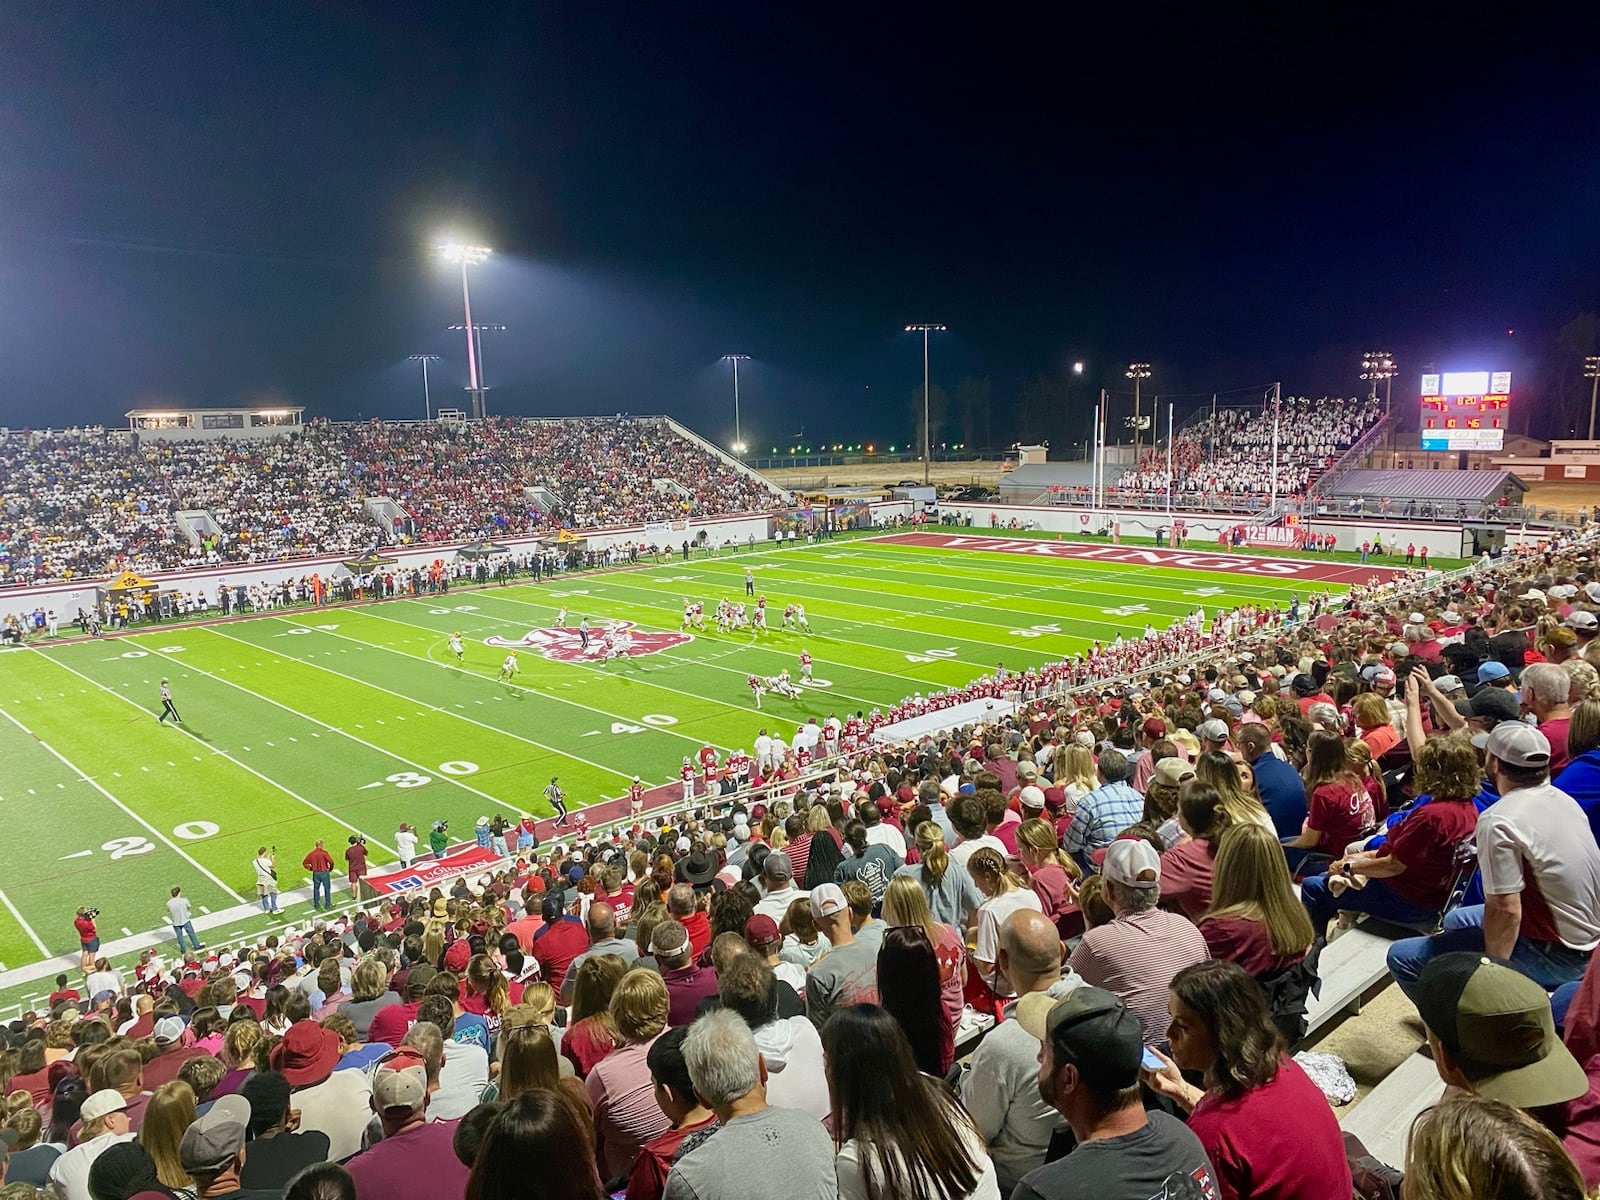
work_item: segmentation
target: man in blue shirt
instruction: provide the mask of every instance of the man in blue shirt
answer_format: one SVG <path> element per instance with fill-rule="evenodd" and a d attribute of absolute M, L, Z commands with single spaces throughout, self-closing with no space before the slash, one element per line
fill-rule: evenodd
<path fill-rule="evenodd" d="M 1086 794 L 1081 800 L 1065 832 L 1063 849 L 1074 857 L 1087 873 L 1096 869 L 1090 856 L 1093 850 L 1107 846 L 1129 827 L 1142 819 L 1144 798 L 1126 782 L 1129 771 L 1126 757 L 1113 747 L 1101 752 L 1097 766 L 1101 786 Z"/>
<path fill-rule="evenodd" d="M 1235 734 L 1235 740 L 1242 755 L 1252 768 L 1260 796 L 1280 838 L 1294 838 L 1300 833 L 1308 813 L 1307 797 L 1302 779 L 1290 764 L 1273 754 L 1270 730 L 1261 723 L 1249 723 L 1240 727 Z"/>

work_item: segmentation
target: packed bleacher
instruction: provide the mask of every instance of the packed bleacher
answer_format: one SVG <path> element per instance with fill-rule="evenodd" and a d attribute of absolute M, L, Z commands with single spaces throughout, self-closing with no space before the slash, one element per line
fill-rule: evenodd
<path fill-rule="evenodd" d="M 89 429 L 45 436 L 13 431 L 0 438 L 0 586 L 104 577 L 128 568 L 142 573 L 224 563 L 261 563 L 318 553 L 354 553 L 399 540 L 433 543 L 526 535 L 557 527 L 584 529 L 771 509 L 781 501 L 776 492 L 655 419 L 595 418 L 548 420 L 498 418 L 462 425 L 411 422 L 311 423 L 299 434 L 266 440 L 172 442 Z M 362 501 L 381 496 L 395 501 L 410 519 L 410 528 L 384 528 L 367 513 Z M 196 542 L 179 526 L 178 512 L 208 512 L 219 531 Z M 556 503 L 546 508 L 529 497 L 530 488 L 543 488 Z"/>
<path fill-rule="evenodd" d="M 1177 498 L 1218 498 L 1267 495 L 1271 492 L 1274 428 L 1277 423 L 1277 494 L 1303 495 L 1320 475 L 1382 419 L 1382 406 L 1375 398 L 1283 397 L 1275 417 L 1273 403 L 1247 408 L 1223 408 L 1205 413 L 1176 433 L 1173 440 L 1173 491 Z M 1168 485 L 1168 458 L 1165 446 L 1152 447 L 1137 466 L 1124 472 L 1116 481 L 1117 490 L 1165 496 Z"/>
<path fill-rule="evenodd" d="M 1600 726 L 1600 591 L 1592 541 L 1559 540 L 1454 578 L 1418 575 L 1283 613 L 1198 613 L 1165 645 L 1157 631 L 1030 675 L 995 673 L 964 692 L 1017 706 L 986 722 L 896 742 L 893 722 L 938 711 L 952 696 L 915 697 L 891 711 L 764 734 L 749 761 L 712 764 L 693 805 L 536 845 L 530 828 L 495 833 L 499 864 L 426 895 L 403 893 L 337 919 L 320 914 L 246 949 L 151 951 L 119 970 L 86 941 L 84 969 L 7 1030 L 0 1075 L 5 1107 L 5 1200 L 147 1197 L 582 1198 L 882 1197 L 1148 1200 L 1151 1196 L 1299 1200 L 1585 1197 L 1600 1181 Z M 1361 965 L 1369 946 L 1427 1032 L 1428 1055 L 1404 1066 L 1410 1111 L 1387 1162 L 1343 1137 L 1334 1107 L 1355 1092 L 1341 1062 L 1306 1052 Z"/>

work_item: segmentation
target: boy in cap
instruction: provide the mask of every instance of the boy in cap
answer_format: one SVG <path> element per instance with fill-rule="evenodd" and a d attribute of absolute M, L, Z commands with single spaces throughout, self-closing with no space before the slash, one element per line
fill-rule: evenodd
<path fill-rule="evenodd" d="M 1098 987 L 1081 987 L 1059 1000 L 1043 992 L 1030 993 L 1017 1004 L 1017 1023 L 1040 1042 L 1038 1087 L 1041 1098 L 1064 1115 L 1078 1142 L 1072 1153 L 1025 1176 L 1012 1194 L 1012 1200 L 1148 1200 L 1154 1196 L 1183 1200 L 1203 1200 L 1216 1194 L 1212 1169 L 1198 1138 L 1178 1119 L 1162 1111 L 1145 1112 L 1138 1081 L 1144 1042 L 1140 1022 L 1116 996 Z"/>
<path fill-rule="evenodd" d="M 1440 935 L 1399 940 L 1388 950 L 1389 969 L 1406 995 L 1412 996 L 1423 968 L 1431 958 L 1451 951 L 1470 950 L 1505 959 L 1548 990 L 1582 977 L 1591 953 L 1600 942 L 1600 850 L 1585 813 L 1569 795 L 1549 783 L 1550 743 L 1536 728 L 1512 720 L 1472 739 L 1487 754 L 1486 775 L 1502 798 L 1479 816 L 1475 835 L 1486 903 L 1456 908 L 1447 917 Z"/>

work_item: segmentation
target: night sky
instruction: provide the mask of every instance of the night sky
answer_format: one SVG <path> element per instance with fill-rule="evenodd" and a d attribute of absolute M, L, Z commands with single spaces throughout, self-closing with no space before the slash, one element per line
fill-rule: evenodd
<path fill-rule="evenodd" d="M 991 380 L 993 441 L 1021 433 L 1013 406 L 1042 375 L 1054 400 L 1027 433 L 1083 438 L 1098 387 L 1122 387 L 1129 357 L 1153 361 L 1152 392 L 1253 401 L 1276 379 L 1292 394 L 1355 393 L 1361 351 L 1392 350 L 1409 408 L 1423 366 L 1512 369 L 1535 432 L 1557 432 L 1583 383 L 1559 328 L 1600 304 L 1600 114 L 1593 17 L 1394 18 L 1393 6 L 1316 19 L 1298 11 L 1240 20 L 1173 8 L 1057 5 L 1058 15 L 999 16 L 983 6 L 578 5 L 74 4 L 12 5 L 0 22 L 0 424 L 120 423 L 128 406 L 291 401 L 328 417 L 422 415 L 421 375 L 408 354 L 439 353 L 433 399 L 459 403 L 466 374 L 458 277 L 427 254 L 444 230 L 495 246 L 496 257 L 473 275 L 474 318 L 510 327 L 484 336 L 491 410 L 538 414 L 666 411 L 725 441 L 733 431 L 726 352 L 752 355 L 740 379 L 749 442 L 907 440 L 922 357 L 906 321 L 948 322 L 933 346 L 934 382 L 953 393 L 964 376 Z"/>

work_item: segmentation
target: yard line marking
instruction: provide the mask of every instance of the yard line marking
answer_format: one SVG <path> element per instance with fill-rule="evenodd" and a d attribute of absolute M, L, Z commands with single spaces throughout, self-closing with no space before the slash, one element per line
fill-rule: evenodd
<path fill-rule="evenodd" d="M 278 708 L 306 722 L 319 725 L 325 730 L 339 735 L 393 761 L 415 769 L 420 773 L 433 775 L 483 799 L 517 813 L 527 810 L 471 786 L 458 777 L 447 774 L 438 774 L 436 767 L 429 767 L 417 761 L 375 745 L 344 730 L 329 724 L 307 713 L 301 712 L 267 696 L 259 694 L 244 686 L 231 681 L 218 678 L 216 681 L 240 691 L 247 695 Z M 211 674 L 198 668 L 193 668 L 203 675 Z M 365 832 L 352 826 L 347 826 L 357 833 Z M 318 732 L 312 731 L 311 737 L 321 737 Z M 150 651 L 161 657 L 168 657 L 157 651 Z M 383 847 L 392 851 L 391 847 Z"/>
<path fill-rule="evenodd" d="M 38 736 L 8 711 L 0 708 L 0 713 L 54 756 L 78 778 L 87 783 L 157 839 L 176 853 L 233 899 L 243 903 L 244 898 L 196 860 L 161 831 L 133 811 L 130 807 L 85 773 L 70 760 Z M 80 677 L 93 684 L 94 680 L 80 674 Z M 107 687 L 107 692 L 113 695 L 118 694 Z"/>
<path fill-rule="evenodd" d="M 517 734 L 484 723 L 464 715 L 459 715 L 446 709 L 435 706 L 435 711 L 439 711 L 500 734 L 518 739 L 541 748 L 587 764 L 625 781 L 631 782 L 631 776 L 613 768 L 578 757 L 565 750 L 543 744 Z M 528 686 L 513 683 L 508 685 L 526 693 L 550 699 L 592 712 L 610 719 L 621 719 L 614 713 L 570 700 L 554 697 Z M 362 648 L 394 654 L 410 662 L 419 662 L 414 655 L 361 641 L 343 634 L 317 630 L 325 636 L 336 637 L 354 643 Z M 415 698 L 360 678 L 316 664 L 308 664 L 352 681 L 414 702 Z M 702 739 L 678 732 L 670 728 L 651 726 L 652 730 L 693 743 L 697 747 L 706 744 Z M 306 661 L 284 655 L 286 661 L 302 663 Z M 212 630 L 220 636 L 231 638 L 231 635 Z M 732 748 L 712 743 L 717 748 L 725 750 Z M 456 704 L 456 709 L 464 709 L 464 705 Z M 285 616 L 279 620 L 291 620 Z M 314 626 L 303 626 L 314 629 Z"/>
<path fill-rule="evenodd" d="M 0 889 L 0 901 L 16 920 L 41 953 L 48 958 L 50 955 L 50 951 L 2 889 Z"/>
<path fill-rule="evenodd" d="M 299 802 L 320 815 L 357 834 L 364 834 L 365 831 L 340 818 L 296 792 L 282 783 L 264 774 L 219 748 L 212 747 L 213 753 L 221 755 L 240 768 Z M 103 686 L 64 663 L 56 662 L 58 666 L 75 674 L 98 686 Z M 370 838 L 376 844 L 394 854 L 394 848 Z M 199 739 L 180 724 L 178 729 L 188 736 Z M 140 707 L 133 701 L 124 697 L 119 697 L 136 707 Z M 116 695 L 108 688 L 104 688 L 109 694 Z M 234 893 L 236 899 L 244 899 Z M 160 655 L 164 658 L 171 658 L 167 655 Z M 244 750 L 249 751 L 247 745 Z"/>

